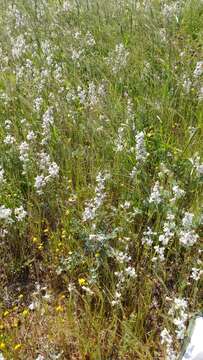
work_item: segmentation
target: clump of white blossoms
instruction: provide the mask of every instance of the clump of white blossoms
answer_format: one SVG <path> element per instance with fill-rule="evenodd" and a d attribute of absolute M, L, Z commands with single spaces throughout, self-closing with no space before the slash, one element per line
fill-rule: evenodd
<path fill-rule="evenodd" d="M 202 176 L 203 174 L 203 162 L 201 165 L 200 161 L 200 157 L 198 153 L 195 153 L 193 157 L 189 159 L 198 176 Z"/>
<path fill-rule="evenodd" d="M 193 267 L 192 270 L 192 272 L 190 276 L 193 280 L 198 281 L 201 277 L 203 275 L 203 271 L 202 269 Z"/>
<path fill-rule="evenodd" d="M 172 337 L 169 332 L 165 327 L 160 334 L 161 338 L 161 344 L 167 345 L 166 346 L 166 356 L 167 354 L 166 360 L 176 360 L 177 358 L 175 351 L 173 349 L 172 345 L 173 341 Z"/>
<path fill-rule="evenodd" d="M 176 225 L 174 219 L 175 221 L 175 215 L 171 213 L 168 213 L 167 216 L 167 221 L 164 222 L 163 228 L 163 232 L 160 236 L 159 234 L 159 240 L 162 244 L 164 246 L 168 245 L 169 242 L 173 237 L 175 233 Z"/>
<path fill-rule="evenodd" d="M 175 17 L 178 22 L 178 17 L 180 13 L 181 7 L 180 8 L 181 2 L 182 1 L 176 1 L 178 2 L 174 2 L 170 4 L 168 4 L 164 3 L 162 10 L 162 12 L 163 16 L 167 19 L 169 19 L 173 17 Z"/>
<path fill-rule="evenodd" d="M 161 193 L 163 189 L 162 188 L 160 185 L 159 181 L 156 181 L 151 191 L 151 193 L 149 199 L 149 203 L 154 203 L 156 205 L 160 204 L 162 201 Z"/>
<path fill-rule="evenodd" d="M 172 203 L 177 202 L 175 201 L 181 198 L 185 195 L 185 191 L 178 186 L 179 185 L 174 185 L 172 188 L 173 198 L 170 200 Z"/>
<path fill-rule="evenodd" d="M 51 107 L 49 107 L 43 115 L 42 120 L 42 124 L 43 134 L 42 132 L 43 137 L 42 141 L 42 145 L 46 145 L 48 138 L 49 140 L 51 127 L 53 125 L 54 121 L 53 112 L 53 108 Z"/>
<path fill-rule="evenodd" d="M 67 12 L 71 10 L 71 5 L 69 1 L 64 1 L 62 5 L 62 10 L 65 12 Z"/>
<path fill-rule="evenodd" d="M 127 61 L 129 56 L 129 53 L 122 43 L 116 45 L 115 50 L 111 53 L 107 59 L 107 64 L 110 65 L 112 71 L 114 75 L 116 74 L 123 69 L 127 65 Z"/>
<path fill-rule="evenodd" d="M 0 220 L 6 221 L 4 222 L 7 223 L 12 223 L 12 217 L 11 219 L 12 211 L 12 210 L 8 208 L 7 208 L 3 205 L 1 206 L 0 207 Z"/>
<path fill-rule="evenodd" d="M 25 172 L 27 165 L 28 161 L 29 163 L 29 144 L 25 141 L 23 141 L 19 146 L 19 150 L 20 154 L 19 158 L 23 164 L 23 171 L 25 174 Z"/>
<path fill-rule="evenodd" d="M 176 326 L 176 331 L 175 329 L 177 339 L 182 340 L 184 337 L 186 329 L 186 322 L 188 318 L 187 310 L 188 306 L 188 304 L 186 300 L 181 298 L 176 298 L 175 297 L 174 302 L 170 310 L 169 311 L 169 315 L 173 316 L 172 317 L 173 324 Z"/>
<path fill-rule="evenodd" d="M 198 99 L 199 101 L 203 101 L 203 86 L 201 86 L 199 90 L 198 97 Z M 203 169 L 202 172 L 203 174 Z"/>
<path fill-rule="evenodd" d="M 5 136 L 7 137 L 4 138 L 4 142 L 6 145 L 10 145 L 15 143 L 16 141 L 15 137 L 9 134 Z"/>
<path fill-rule="evenodd" d="M 24 16 L 19 10 L 16 6 L 15 4 L 9 4 L 8 9 L 8 18 L 12 18 L 13 19 L 14 17 L 15 23 L 15 27 L 17 27 L 24 26 L 25 24 L 25 20 Z"/>
<path fill-rule="evenodd" d="M 148 155 L 148 154 L 145 147 L 145 135 L 143 131 L 140 132 L 136 134 L 138 135 L 135 136 L 136 144 L 136 158 L 137 162 L 144 162 Z"/>
<path fill-rule="evenodd" d="M 157 233 L 152 231 L 153 230 L 149 227 L 147 227 L 147 230 L 143 232 L 143 235 L 142 240 L 141 240 L 143 245 L 146 244 L 149 246 L 151 246 L 153 243 L 153 237 L 157 235 Z"/>
<path fill-rule="evenodd" d="M 180 232 L 180 236 L 179 240 L 181 244 L 187 247 L 191 246 L 195 244 L 199 238 L 198 233 L 197 235 L 195 231 L 193 228 L 193 220 L 194 214 L 187 212 L 186 211 L 182 220 L 182 228 Z"/>
<path fill-rule="evenodd" d="M 111 176 L 107 173 L 102 174 L 100 171 L 96 178 L 97 185 L 95 189 L 95 197 L 90 201 L 86 204 L 86 207 L 83 214 L 83 221 L 89 221 L 94 219 L 97 211 L 103 203 L 106 194 L 104 193 L 105 185 L 106 180 Z"/>
<path fill-rule="evenodd" d="M 201 61 L 197 62 L 197 63 L 193 74 L 195 78 L 200 77 L 203 73 L 203 61 Z"/>
<path fill-rule="evenodd" d="M 27 135 L 27 137 L 26 137 L 28 141 L 34 141 L 36 139 L 36 135 L 34 131 L 30 130 Z"/>
<path fill-rule="evenodd" d="M 188 319 L 188 315 L 187 311 L 188 307 L 188 304 L 186 300 L 181 298 L 175 298 L 171 308 L 168 313 L 170 317 L 171 322 L 175 325 L 176 329 L 175 328 L 176 338 L 181 341 L 184 337 L 186 329 L 186 322 Z M 160 335 L 161 337 L 161 343 L 166 345 L 166 356 L 167 354 L 166 360 L 175 360 L 177 359 L 177 355 L 173 349 L 173 340 L 172 336 L 169 331 L 165 328 L 164 328 Z"/>
<path fill-rule="evenodd" d="M 80 86 L 77 87 L 77 95 L 69 94 L 69 97 L 70 95 L 73 101 L 76 96 L 77 96 L 80 103 L 86 108 L 88 108 L 93 109 L 105 95 L 105 88 L 103 83 L 99 84 L 101 85 L 96 86 L 94 82 L 90 82 L 87 89 L 85 89 Z"/>
<path fill-rule="evenodd" d="M 43 101 L 42 97 L 39 96 L 35 98 L 33 102 L 33 108 L 35 112 L 39 112 L 40 109 Z"/>
<path fill-rule="evenodd" d="M 123 267 L 118 271 L 114 273 L 117 279 L 116 288 L 113 299 L 111 302 L 112 306 L 115 306 L 120 304 L 122 299 L 122 294 L 125 290 L 125 287 L 129 279 L 135 279 L 137 276 L 134 267 L 130 266 L 131 256 L 128 255 L 127 250 L 127 246 L 126 248 L 126 252 L 121 251 L 114 249 L 112 249 L 112 255 L 115 259 L 116 261 L 119 265 L 119 267 Z"/>
<path fill-rule="evenodd" d="M 12 39 L 12 56 L 16 59 L 20 58 L 20 56 L 24 54 L 27 49 L 27 48 L 24 36 L 21 33 L 16 39 Z"/>
<path fill-rule="evenodd" d="M 92 47 L 96 44 L 96 42 L 92 34 L 90 34 L 92 33 L 88 31 L 86 34 L 85 38 L 85 42 L 87 46 Z"/>
<path fill-rule="evenodd" d="M 0 184 L 6 183 L 4 182 L 6 181 L 4 177 L 5 172 L 3 168 L 0 166 Z"/>
<path fill-rule="evenodd" d="M 36 176 L 35 181 L 34 187 L 35 187 L 37 193 L 40 195 L 43 193 L 43 188 L 52 180 L 56 178 L 58 178 L 59 172 L 59 166 L 55 163 L 57 162 L 51 162 L 49 154 L 46 154 L 48 153 L 42 151 L 39 155 L 39 165 L 40 169 L 42 172 L 41 174 Z"/>
<path fill-rule="evenodd" d="M 124 126 L 123 128 L 122 126 L 118 128 L 118 132 L 117 137 L 114 142 L 115 147 L 115 151 L 117 152 L 121 152 L 122 151 L 126 148 L 127 144 L 125 138 L 124 130 L 125 132 Z"/>
<path fill-rule="evenodd" d="M 18 207 L 20 208 L 15 208 L 14 213 L 17 220 L 17 221 L 21 221 L 27 216 L 27 212 L 24 210 L 23 206 Z"/>

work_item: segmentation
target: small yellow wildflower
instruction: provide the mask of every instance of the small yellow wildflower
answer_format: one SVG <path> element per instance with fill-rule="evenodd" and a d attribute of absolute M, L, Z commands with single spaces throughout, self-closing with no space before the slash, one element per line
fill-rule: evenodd
<path fill-rule="evenodd" d="M 43 250 L 43 244 L 41 242 L 38 247 L 38 250 Z"/>
<path fill-rule="evenodd" d="M 66 238 L 66 233 L 64 231 L 61 236 L 63 239 Z"/>
<path fill-rule="evenodd" d="M 47 228 L 45 228 L 43 232 L 46 233 L 48 233 L 49 229 Z"/>
<path fill-rule="evenodd" d="M 37 243 L 38 241 L 37 237 L 33 237 L 32 240 L 33 243 Z"/>
<path fill-rule="evenodd" d="M 23 316 L 26 317 L 28 315 L 29 311 L 28 309 L 24 309 L 22 313 Z"/>
<path fill-rule="evenodd" d="M 18 298 L 21 299 L 23 298 L 23 294 L 19 294 Z"/>
<path fill-rule="evenodd" d="M 87 282 L 84 278 L 80 278 L 79 277 L 78 282 L 80 286 L 84 286 Z"/>
<path fill-rule="evenodd" d="M 22 344 L 19 343 L 14 346 L 14 350 L 17 351 L 22 347 Z"/>
<path fill-rule="evenodd" d="M 4 317 L 6 317 L 9 313 L 10 312 L 6 310 L 3 314 Z"/>
<path fill-rule="evenodd" d="M 4 350 L 6 346 L 4 342 L 1 342 L 0 345 L 0 350 Z"/>
<path fill-rule="evenodd" d="M 63 312 L 63 307 L 60 305 L 59 304 L 56 308 L 56 312 Z"/>
<path fill-rule="evenodd" d="M 98 257 L 101 255 L 98 253 L 96 253 L 95 256 Z"/>
<path fill-rule="evenodd" d="M 18 319 L 14 319 L 12 326 L 13 328 L 17 328 L 19 325 L 19 320 Z"/>

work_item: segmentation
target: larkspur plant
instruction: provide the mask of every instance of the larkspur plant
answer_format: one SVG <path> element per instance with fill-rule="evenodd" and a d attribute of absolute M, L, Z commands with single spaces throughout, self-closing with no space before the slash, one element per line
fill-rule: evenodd
<path fill-rule="evenodd" d="M 190 317 L 201 309 L 201 304 L 203 212 L 202 201 L 203 169 L 203 61 L 202 56 L 203 2 L 199 0 L 174 1 L 170 0 L 104 0 L 99 2 L 95 0 L 34 0 L 0 1 L 0 184 L 0 359 L 28 359 L 155 360 L 176 360 L 179 353 Z"/>

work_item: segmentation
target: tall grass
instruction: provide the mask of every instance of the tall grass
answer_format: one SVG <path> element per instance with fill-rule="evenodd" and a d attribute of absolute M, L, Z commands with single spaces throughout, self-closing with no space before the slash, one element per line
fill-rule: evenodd
<path fill-rule="evenodd" d="M 52 359 L 141 360 L 176 359 L 184 336 L 189 318 L 196 312 L 201 310 L 201 291 L 202 259 L 201 240 L 203 228 L 202 195 L 203 163 L 203 122 L 202 109 L 203 91 L 202 74 L 203 2 L 198 0 L 176 1 L 118 1 L 114 0 L 90 1 L 25 0 L 7 1 L 0 0 L 0 157 L 0 219 L 1 225 L 0 256 L 0 359 Z"/>

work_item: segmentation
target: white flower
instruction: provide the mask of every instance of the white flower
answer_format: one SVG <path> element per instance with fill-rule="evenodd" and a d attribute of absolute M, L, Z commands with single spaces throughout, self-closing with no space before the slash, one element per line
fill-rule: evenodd
<path fill-rule="evenodd" d="M 116 74 L 121 70 L 127 65 L 127 61 L 129 54 L 129 52 L 127 51 L 122 43 L 118 44 L 117 44 L 114 51 L 110 54 L 107 60 L 107 65 L 108 63 L 111 67 L 113 73 Z"/>
<path fill-rule="evenodd" d="M 203 270 L 193 267 L 192 269 L 192 273 L 190 277 L 196 281 L 198 281 L 203 273 Z"/>
<path fill-rule="evenodd" d="M 0 351 L 0 360 L 5 360 L 5 359 L 2 353 Z"/>
<path fill-rule="evenodd" d="M 162 202 L 161 193 L 162 188 L 160 186 L 159 181 L 157 181 L 152 189 L 152 191 L 149 199 L 149 203 L 153 203 L 157 205 L 161 203 Z"/>
<path fill-rule="evenodd" d="M 128 266 L 125 270 L 126 274 L 133 278 L 136 278 L 137 276 L 136 271 L 135 273 L 135 269 L 130 266 Z"/>
<path fill-rule="evenodd" d="M 37 139 L 36 138 L 36 133 L 35 135 L 34 131 L 29 131 L 27 135 L 27 140 L 30 141 Z"/>
<path fill-rule="evenodd" d="M 169 332 L 166 328 L 164 328 L 161 333 L 160 335 L 161 337 L 161 344 L 172 344 L 172 337 Z"/>
<path fill-rule="evenodd" d="M 88 293 L 89 295 L 93 295 L 94 294 L 92 290 L 88 287 L 86 286 L 82 286 L 82 289 Z"/>
<path fill-rule="evenodd" d="M 192 85 L 192 81 L 190 79 L 186 78 L 183 83 L 183 88 L 188 95 L 189 93 Z"/>
<path fill-rule="evenodd" d="M 25 163 L 29 161 L 28 153 L 29 149 L 29 145 L 28 143 L 24 141 L 25 142 L 22 142 L 19 146 L 20 155 L 19 159 L 23 162 Z"/>
<path fill-rule="evenodd" d="M 38 97 L 34 100 L 33 105 L 34 111 L 39 112 L 43 99 L 40 97 Z"/>
<path fill-rule="evenodd" d="M 35 360 L 45 360 L 45 357 L 40 354 L 39 354 Z"/>
<path fill-rule="evenodd" d="M 184 228 L 191 228 L 193 221 L 194 214 L 193 213 L 185 212 L 184 216 L 182 220 L 182 224 Z"/>
<path fill-rule="evenodd" d="M 96 44 L 95 40 L 93 36 L 90 32 L 87 32 L 86 37 L 86 44 L 91 47 L 95 45 Z"/>
<path fill-rule="evenodd" d="M 66 12 L 71 10 L 71 6 L 69 2 L 68 1 L 64 1 L 63 6 L 63 11 L 65 11 Z"/>
<path fill-rule="evenodd" d="M 59 172 L 59 166 L 54 162 L 52 162 L 49 167 L 48 171 L 50 176 L 53 177 L 57 177 Z"/>
<path fill-rule="evenodd" d="M 174 185 L 172 188 L 172 189 L 174 196 L 174 200 L 175 200 L 179 199 L 185 195 L 185 191 L 181 189 L 178 185 Z"/>
<path fill-rule="evenodd" d="M 202 75 L 203 73 L 203 61 L 199 61 L 198 63 L 197 61 L 196 67 L 193 74 L 194 74 L 194 78 L 195 76 L 196 78 Z"/>
<path fill-rule="evenodd" d="M 16 142 L 14 141 L 16 141 L 14 137 L 9 134 L 5 137 L 4 142 L 6 144 L 12 144 Z"/>
<path fill-rule="evenodd" d="M 199 101 L 203 101 L 203 86 L 202 86 L 199 91 L 198 95 L 198 99 Z"/>
<path fill-rule="evenodd" d="M 201 175 L 203 175 L 203 164 L 199 164 L 201 165 L 198 165 L 196 169 L 198 174 Z"/>
<path fill-rule="evenodd" d="M 157 258 L 158 255 L 159 260 L 162 261 L 164 261 L 165 258 L 164 255 L 165 248 L 164 247 L 160 247 L 159 245 L 155 246 L 154 247 L 156 255 L 157 255 L 157 256 L 156 256 L 152 258 L 153 263 L 154 262 L 158 259 Z"/>
<path fill-rule="evenodd" d="M 142 241 L 142 244 L 147 244 L 148 246 L 152 245 L 153 242 L 152 237 L 153 236 L 157 234 L 153 232 L 150 227 L 147 227 L 147 231 L 143 232 L 143 236 L 144 235 L 141 241 Z"/>
<path fill-rule="evenodd" d="M 143 131 L 141 131 L 135 136 L 136 144 L 136 159 L 138 162 L 142 162 L 147 158 L 148 154 L 145 147 L 145 143 L 144 139 L 145 135 Z"/>
<path fill-rule="evenodd" d="M 186 301 L 184 298 L 175 298 L 174 301 L 174 306 L 175 310 L 179 310 L 180 309 L 184 310 L 187 309 L 188 305 L 187 299 Z"/>
<path fill-rule="evenodd" d="M 179 240 L 181 244 L 187 247 L 194 245 L 197 241 L 199 237 L 195 232 L 194 230 L 188 230 L 184 231 L 184 230 L 180 232 L 180 238 Z"/>
<path fill-rule="evenodd" d="M 32 301 L 34 302 L 30 303 L 29 307 L 28 305 L 29 310 L 33 311 L 36 310 L 39 306 L 39 302 L 37 301 Z"/>
<path fill-rule="evenodd" d="M 14 40 L 13 38 L 12 43 L 12 56 L 17 59 L 25 52 L 27 47 L 26 46 L 25 40 L 23 35 L 21 34 Z"/>
<path fill-rule="evenodd" d="M 45 180 L 44 175 L 38 175 L 37 177 L 36 175 L 35 182 L 34 187 L 35 187 L 38 194 L 42 194 L 42 189 L 46 184 Z"/>
<path fill-rule="evenodd" d="M 20 208 L 15 208 L 14 213 L 16 217 L 16 218 L 18 221 L 22 221 L 27 215 L 27 213 L 24 209 L 23 206 L 18 207 Z"/>
<path fill-rule="evenodd" d="M 4 175 L 5 172 L 3 168 L 0 166 L 0 182 L 1 184 L 5 182 Z"/>
<path fill-rule="evenodd" d="M 105 187 L 105 180 L 109 178 L 109 174 L 107 173 L 106 172 L 103 176 L 101 172 L 100 171 L 96 178 L 97 184 L 96 188 L 95 189 L 95 197 L 87 203 L 86 207 L 83 214 L 83 221 L 93 220 L 95 218 L 96 214 L 96 212 L 102 204 L 106 195 L 104 191 Z"/>
<path fill-rule="evenodd" d="M 12 210 L 8 208 L 7 208 L 3 205 L 1 206 L 0 207 L 0 220 L 6 220 L 4 221 L 9 223 L 12 222 L 11 216 L 12 212 Z"/>

